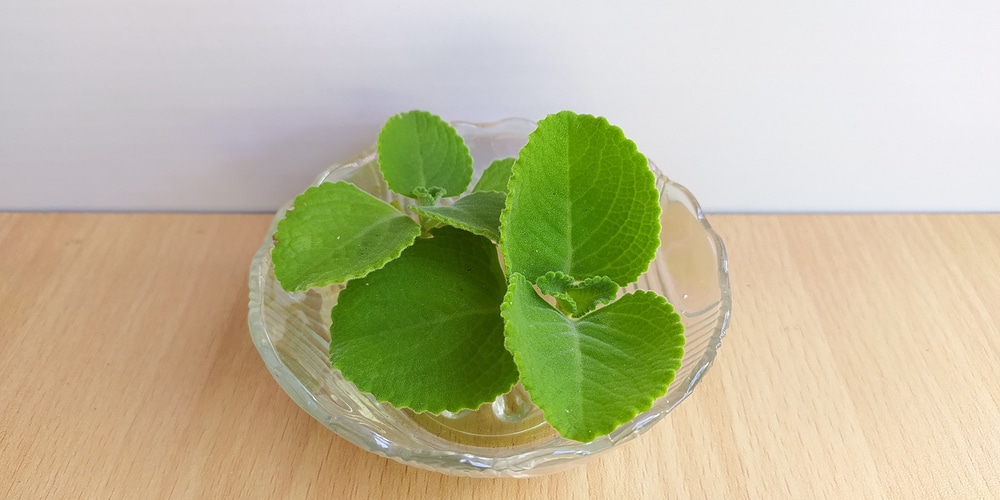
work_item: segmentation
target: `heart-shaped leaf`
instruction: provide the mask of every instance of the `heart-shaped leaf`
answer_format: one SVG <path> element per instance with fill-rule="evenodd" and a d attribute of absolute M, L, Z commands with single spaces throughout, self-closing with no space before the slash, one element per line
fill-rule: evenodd
<path fill-rule="evenodd" d="M 611 125 L 603 118 L 563 111 L 541 120 L 513 166 L 506 206 L 501 218 L 501 243 L 507 271 L 523 273 L 532 282 L 548 271 L 559 271 L 581 280 L 597 276 L 606 276 L 621 286 L 634 282 L 646 270 L 659 244 L 659 205 L 654 176 L 645 158 L 619 128 Z"/>
<path fill-rule="evenodd" d="M 332 313 L 330 354 L 333 366 L 361 390 L 401 408 L 434 412 L 475 408 L 509 390 L 519 378 L 512 357 L 504 348 L 503 323 L 499 310 L 506 290 L 505 276 L 500 268 L 495 246 L 488 239 L 451 227 L 443 227 L 432 230 L 432 238 L 420 238 L 396 259 L 361 279 L 352 280 L 340 294 Z"/>
<path fill-rule="evenodd" d="M 607 303 L 614 299 L 620 287 L 606 276 L 594 277 L 578 282 L 572 277 L 559 272 L 550 272 L 539 277 L 536 282 L 539 289 L 542 293 L 556 298 L 559 306 L 562 311 L 577 317 L 586 314 L 594 309 L 599 305 Z"/>
<path fill-rule="evenodd" d="M 523 275 L 513 273 L 502 310 L 506 326 L 506 346 L 513 353 L 522 383 L 534 402 L 544 413 L 547 421 L 564 437 L 585 443 L 608 433 L 651 407 L 654 401 L 665 393 L 682 361 L 684 338 L 680 318 L 666 300 L 652 292 L 640 291 L 625 295 L 613 302 L 576 320 L 569 319 L 542 299 Z"/>
<path fill-rule="evenodd" d="M 487 168 L 480 179 L 473 188 L 473 192 L 484 191 L 493 191 L 506 193 L 512 167 L 517 159 L 512 157 L 493 161 Z"/>
<path fill-rule="evenodd" d="M 416 213 L 436 221 L 474 233 L 489 238 L 494 241 L 499 241 L 499 219 L 505 203 L 505 194 L 491 191 L 472 192 L 449 206 L 415 206 L 410 208 Z"/>
<path fill-rule="evenodd" d="M 396 115 L 388 120 L 380 133 L 377 143 L 379 165 L 389 188 L 396 193 L 412 198 L 426 197 L 428 192 L 448 196 L 457 196 L 464 192 L 470 183 L 472 174 L 472 160 L 468 148 L 453 127 L 439 117 L 425 111 L 411 111 Z"/>
<path fill-rule="evenodd" d="M 397 257 L 403 249 L 409 246 L 420 233 L 419 225 L 395 208 L 346 182 L 337 182 L 311 187 L 294 200 L 293 206 L 279 223 L 274 237 L 275 245 L 272 254 L 275 275 L 284 289 L 290 291 L 301 291 L 309 288 L 344 282 L 365 275 Z"/>

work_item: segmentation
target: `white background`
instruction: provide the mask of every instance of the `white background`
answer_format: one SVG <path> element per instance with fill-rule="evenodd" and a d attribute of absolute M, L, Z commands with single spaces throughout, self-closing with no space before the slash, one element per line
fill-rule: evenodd
<path fill-rule="evenodd" d="M 0 0 L 0 209 L 177 210 L 271 211 L 301 190 L 327 165 L 348 158 L 373 141 L 385 117 L 411 108 L 429 109 L 451 120 L 489 121 L 511 115 L 536 119 L 562 108 L 603 115 L 619 126 L 674 179 L 688 186 L 710 211 L 1000 211 L 1000 3 L 996 0 L 855 0 L 822 2 L 805 0 L 601 0 L 420 1 L 22 0 Z"/>

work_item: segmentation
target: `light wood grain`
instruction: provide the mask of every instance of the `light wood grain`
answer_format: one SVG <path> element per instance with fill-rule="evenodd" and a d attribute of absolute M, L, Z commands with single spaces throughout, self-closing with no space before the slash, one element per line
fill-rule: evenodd
<path fill-rule="evenodd" d="M 1000 215 L 712 216 L 728 246 L 734 299 L 734 319 L 717 363 L 695 394 L 644 437 L 570 472 L 529 480 L 477 480 L 450 477 L 413 469 L 359 450 L 322 427 L 286 397 L 266 371 L 247 332 L 247 275 L 250 258 L 264 236 L 270 215 L 0 214 L 0 498 L 933 498 L 1000 498 Z"/>

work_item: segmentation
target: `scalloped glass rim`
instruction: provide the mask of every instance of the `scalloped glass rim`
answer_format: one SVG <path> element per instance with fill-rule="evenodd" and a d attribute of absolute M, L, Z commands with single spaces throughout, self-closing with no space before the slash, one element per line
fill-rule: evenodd
<path fill-rule="evenodd" d="M 361 448 L 406 464 L 453 475 L 480 477 L 528 477 L 559 471 L 628 441 L 645 432 L 691 394 L 714 361 L 728 324 L 731 307 L 726 251 L 720 236 L 712 229 L 696 200 L 686 188 L 671 181 L 650 161 L 650 168 L 656 173 L 663 211 L 661 246 L 653 263 L 637 283 L 622 290 L 649 289 L 666 296 L 681 314 L 689 335 L 683 365 L 666 394 L 655 402 L 653 407 L 608 435 L 585 444 L 561 438 L 543 422 L 524 428 L 521 435 L 530 437 L 529 442 L 504 446 L 479 446 L 445 438 L 428 430 L 427 419 L 382 403 L 361 392 L 330 368 L 327 360 L 329 313 L 340 285 L 294 294 L 281 291 L 273 275 L 270 257 L 273 233 L 291 200 L 277 212 L 262 245 L 253 259 L 249 279 L 250 293 L 249 328 L 256 347 L 276 381 L 295 402 L 325 426 Z M 473 186 L 491 160 L 515 155 L 536 123 L 526 119 L 512 118 L 485 124 L 458 122 L 452 123 L 469 144 L 475 163 Z M 347 179 L 381 199 L 408 204 L 409 200 L 391 193 L 380 178 L 373 146 L 351 161 L 325 170 L 313 184 Z M 511 443 L 517 443 L 515 431 Z"/>

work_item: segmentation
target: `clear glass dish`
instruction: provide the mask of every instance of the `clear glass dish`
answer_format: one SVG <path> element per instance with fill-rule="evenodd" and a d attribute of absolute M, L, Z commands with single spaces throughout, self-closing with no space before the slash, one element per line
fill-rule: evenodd
<path fill-rule="evenodd" d="M 328 356 L 330 312 L 342 287 L 338 285 L 302 293 L 285 293 L 274 277 L 270 255 L 274 230 L 291 202 L 277 212 L 265 240 L 253 260 L 250 273 L 249 327 L 254 342 L 270 372 L 291 398 L 321 423 L 359 447 L 409 465 L 453 475 L 480 477 L 528 477 L 559 471 L 630 440 L 648 430 L 691 393 L 712 364 L 725 333 L 731 307 L 726 255 L 723 242 L 710 226 L 693 196 L 682 186 L 671 181 L 650 162 L 650 168 L 656 173 L 661 205 L 661 246 L 648 271 L 624 291 L 643 289 L 663 294 L 676 308 L 685 326 L 687 338 L 682 366 L 666 393 L 648 410 L 610 434 L 585 444 L 561 438 L 544 420 L 540 410 L 533 406 L 520 385 L 491 404 L 454 414 L 432 415 L 397 409 L 360 392 L 329 365 Z M 508 119 L 491 124 L 454 123 L 473 154 L 475 171 L 473 184 L 493 159 L 516 156 L 536 124 L 525 119 Z M 410 201 L 389 192 L 380 174 L 373 147 L 350 162 L 327 169 L 314 183 L 349 181 L 377 197 L 406 204 Z"/>

